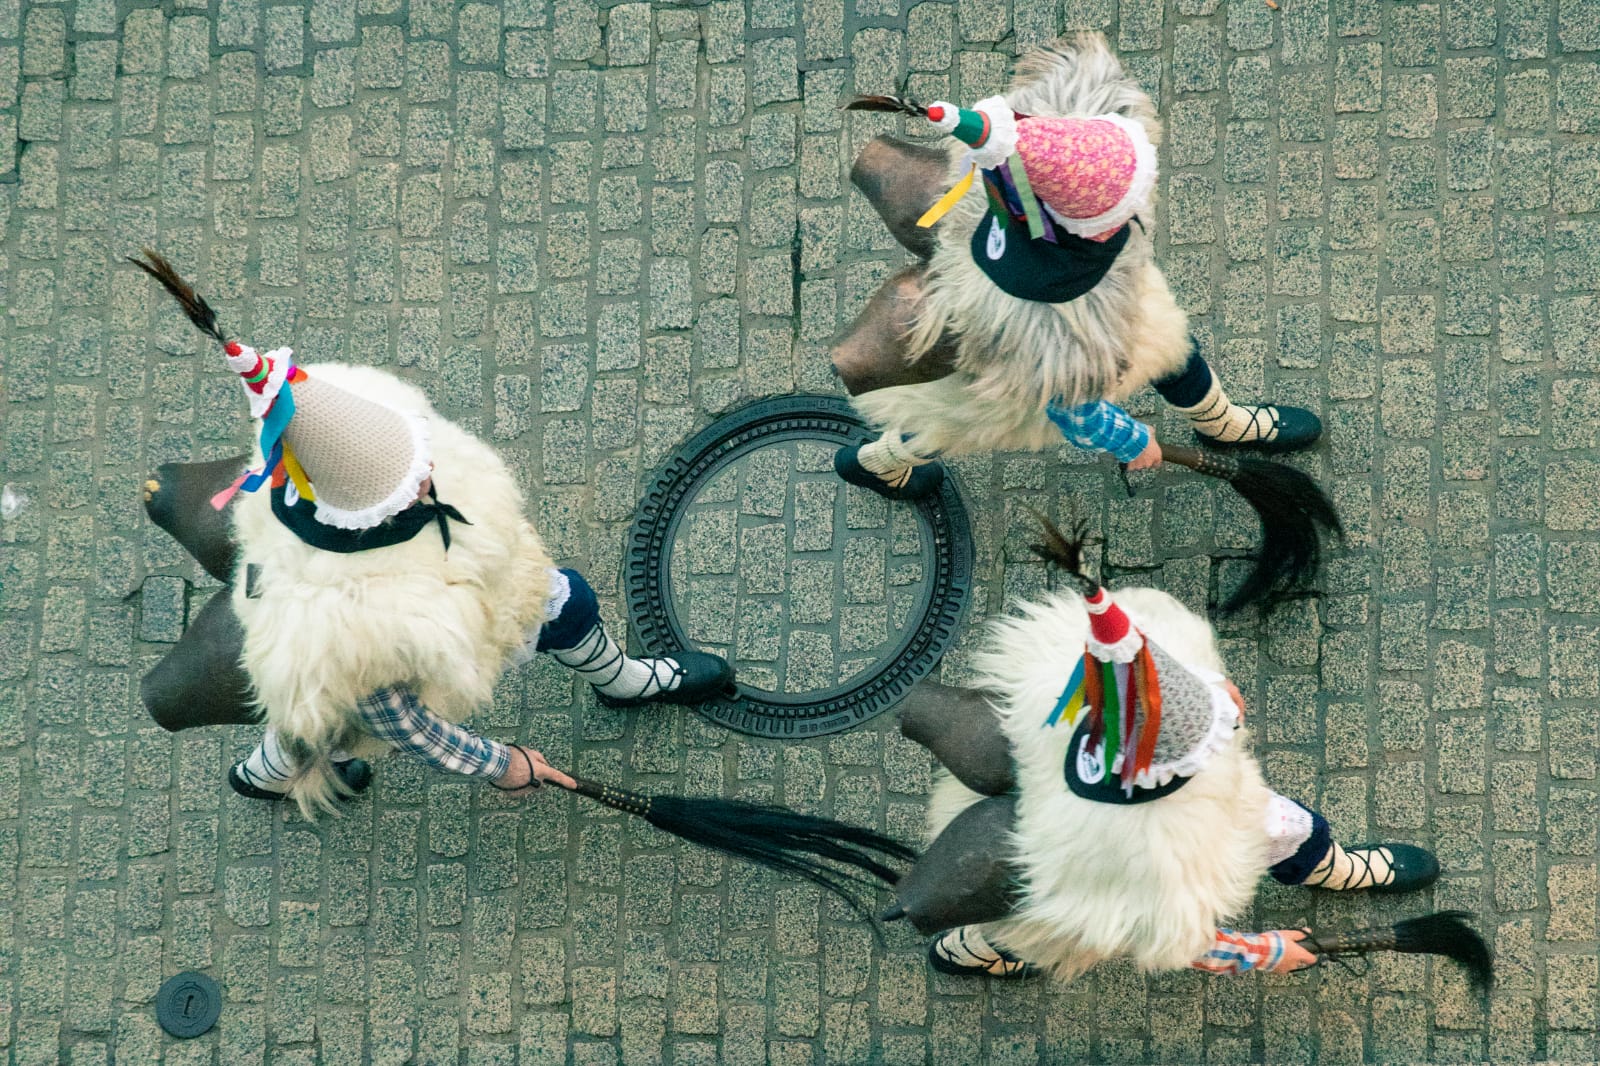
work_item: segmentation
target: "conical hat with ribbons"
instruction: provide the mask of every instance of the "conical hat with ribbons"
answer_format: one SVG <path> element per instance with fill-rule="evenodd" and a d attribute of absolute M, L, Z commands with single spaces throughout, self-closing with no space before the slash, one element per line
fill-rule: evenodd
<path fill-rule="evenodd" d="M 1083 117 L 1032 116 L 1014 113 L 1003 97 L 995 96 L 966 109 L 940 101 L 926 107 L 926 118 L 938 129 L 970 146 L 966 159 L 975 170 L 992 171 L 1005 167 L 1004 179 L 1021 199 L 1025 217 L 1031 201 L 1035 201 L 1068 233 L 1091 239 L 1106 239 L 1148 206 L 1158 173 L 1156 150 L 1141 123 L 1118 114 Z M 956 187 L 964 193 L 971 176 Z"/>
<path fill-rule="evenodd" d="M 1097 587 L 1085 597 L 1091 629 L 1084 651 L 1045 726 L 1075 730 L 1065 769 L 1067 785 L 1080 795 L 1106 802 L 1142 802 L 1169 793 L 1202 768 L 1213 753 L 1230 744 L 1238 712 L 1217 677 L 1184 664 L 1145 636 L 1131 621 L 1105 588 Z"/>
<path fill-rule="evenodd" d="M 292 349 L 282 348 L 263 354 L 234 340 L 224 347 L 228 367 L 240 376 L 253 418 L 261 419 L 260 445 L 264 464 L 261 470 L 247 473 L 212 501 L 219 509 L 237 491 L 257 491 L 264 483 L 284 484 L 291 503 L 300 498 L 314 501 L 316 522 L 348 531 L 372 528 L 413 505 L 431 469 L 427 422 L 421 415 L 388 407 L 308 374 L 294 365 Z"/>

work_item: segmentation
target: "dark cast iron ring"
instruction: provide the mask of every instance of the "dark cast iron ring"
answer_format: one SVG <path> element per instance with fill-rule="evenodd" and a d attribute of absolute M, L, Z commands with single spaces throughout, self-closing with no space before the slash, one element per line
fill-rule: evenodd
<path fill-rule="evenodd" d="M 973 546 L 967 514 L 952 472 L 948 471 L 940 491 L 915 504 L 925 561 L 922 597 L 890 654 L 840 685 L 799 696 L 747 687 L 694 708 L 711 720 L 745 734 L 795 740 L 849 730 L 897 704 L 914 683 L 931 673 L 954 638 L 972 590 Z M 645 654 L 663 655 L 692 645 L 676 611 L 670 563 L 684 512 L 700 489 L 731 463 L 760 448 L 781 442 L 808 440 L 839 446 L 865 442 L 873 437 L 844 400 L 829 396 L 801 395 L 760 400 L 729 413 L 690 439 L 657 471 L 641 501 L 627 540 L 626 583 L 631 620 Z"/>

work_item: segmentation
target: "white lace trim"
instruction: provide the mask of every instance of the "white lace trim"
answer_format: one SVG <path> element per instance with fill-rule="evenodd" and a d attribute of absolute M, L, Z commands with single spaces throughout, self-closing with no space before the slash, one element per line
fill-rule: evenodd
<path fill-rule="evenodd" d="M 1147 770 L 1135 775 L 1132 782 L 1134 787 L 1148 789 L 1164 786 L 1176 777 L 1191 777 L 1207 765 L 1213 756 L 1225 750 L 1233 742 L 1238 722 L 1238 711 L 1230 696 L 1215 684 L 1209 684 L 1212 701 L 1212 721 L 1206 735 L 1187 753 L 1180 758 L 1168 763 L 1154 764 Z M 1126 752 L 1119 752 L 1113 761 L 1112 772 L 1119 775 Z"/>
<path fill-rule="evenodd" d="M 1158 178 L 1158 164 L 1156 150 L 1142 124 L 1119 114 L 1105 114 L 1094 118 L 1112 123 L 1122 129 L 1132 142 L 1136 159 L 1135 171 L 1125 192 L 1116 205 L 1101 214 L 1085 219 L 1064 218 L 1052 211 L 1052 216 L 1071 233 L 1084 237 L 1091 237 L 1116 229 L 1133 217 L 1147 203 Z"/>
<path fill-rule="evenodd" d="M 1143 635 L 1130 623 L 1128 632 L 1114 644 L 1103 644 L 1091 637 L 1087 642 L 1088 649 L 1094 658 L 1104 661 L 1110 661 L 1122 664 L 1131 663 L 1144 643 Z"/>
<path fill-rule="evenodd" d="M 1015 150 L 1018 134 L 1015 114 L 1002 96 L 994 96 L 978 102 L 970 109 L 984 113 L 989 118 L 990 134 L 982 147 L 968 149 L 964 161 L 981 169 L 993 169 L 1006 162 Z"/>
<path fill-rule="evenodd" d="M 357 530 L 368 529 L 405 510 L 417 500 L 421 486 L 432 473 L 430 442 L 426 419 L 412 412 L 398 411 L 410 431 L 412 446 L 411 465 L 395 489 L 383 501 L 358 511 L 349 511 L 326 504 L 319 495 L 316 504 L 316 520 L 324 524 L 344 529 Z"/>
<path fill-rule="evenodd" d="M 567 575 L 558 568 L 550 566 L 549 571 L 549 593 L 544 614 L 544 623 L 525 633 L 521 644 L 508 654 L 508 663 L 513 666 L 519 666 L 531 661 L 538 654 L 537 645 L 544 624 L 555 621 L 571 597 L 571 583 Z"/>
<path fill-rule="evenodd" d="M 1268 804 L 1265 822 L 1266 834 L 1269 841 L 1268 863 L 1274 865 L 1293 856 L 1310 837 L 1314 827 L 1312 816 L 1303 806 L 1274 791 Z"/>
<path fill-rule="evenodd" d="M 242 345 L 241 359 L 246 352 L 270 362 L 270 370 L 261 392 L 257 393 L 241 377 L 241 385 L 247 397 L 252 418 L 260 419 L 265 417 L 282 388 L 290 368 L 293 352 L 291 348 L 283 347 L 261 355 L 248 345 Z M 228 357 L 231 368 L 235 357 Z"/>

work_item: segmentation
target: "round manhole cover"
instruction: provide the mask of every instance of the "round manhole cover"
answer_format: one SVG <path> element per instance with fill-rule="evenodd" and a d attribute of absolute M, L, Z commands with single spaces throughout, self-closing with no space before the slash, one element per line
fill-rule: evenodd
<path fill-rule="evenodd" d="M 210 1030 L 219 1018 L 222 1002 L 220 990 L 216 982 L 208 976 L 197 972 L 182 972 L 166 980 L 159 989 L 156 998 L 157 1023 L 169 1034 L 178 1038 L 187 1039 L 199 1036 Z"/>
<path fill-rule="evenodd" d="M 715 722 L 749 734 L 793 738 L 844 731 L 896 704 L 914 682 L 929 674 L 954 636 L 970 593 L 973 543 L 955 478 L 948 475 L 940 492 L 915 504 L 891 502 L 839 480 L 831 462 L 837 447 L 871 438 L 846 401 L 834 397 L 792 396 L 759 401 L 725 416 L 693 438 L 655 475 L 630 531 L 627 581 L 631 617 L 644 649 L 652 655 L 692 645 L 723 654 L 736 666 L 740 693 L 696 708 Z"/>

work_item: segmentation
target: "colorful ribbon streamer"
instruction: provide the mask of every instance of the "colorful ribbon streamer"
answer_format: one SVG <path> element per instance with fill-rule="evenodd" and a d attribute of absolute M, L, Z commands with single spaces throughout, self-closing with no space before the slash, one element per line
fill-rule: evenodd
<path fill-rule="evenodd" d="M 973 167 L 961 180 L 934 205 L 918 219 L 917 225 L 925 229 L 934 225 L 955 206 L 971 187 L 977 173 L 977 168 Z"/>
<path fill-rule="evenodd" d="M 304 380 L 306 375 L 297 367 L 291 367 L 278 394 L 263 419 L 259 440 L 260 450 L 266 458 L 261 470 L 248 471 L 228 487 L 212 497 L 210 503 L 214 510 L 221 511 L 238 492 L 253 493 L 283 469 L 294 481 L 297 489 L 308 499 L 313 499 L 309 479 L 287 448 L 282 436 L 295 411 L 291 383 Z"/>
<path fill-rule="evenodd" d="M 1052 728 L 1066 715 L 1069 727 L 1075 726 L 1083 708 L 1085 700 L 1085 661 L 1086 656 L 1078 660 L 1070 677 L 1051 713 L 1043 724 L 1042 728 Z"/>

